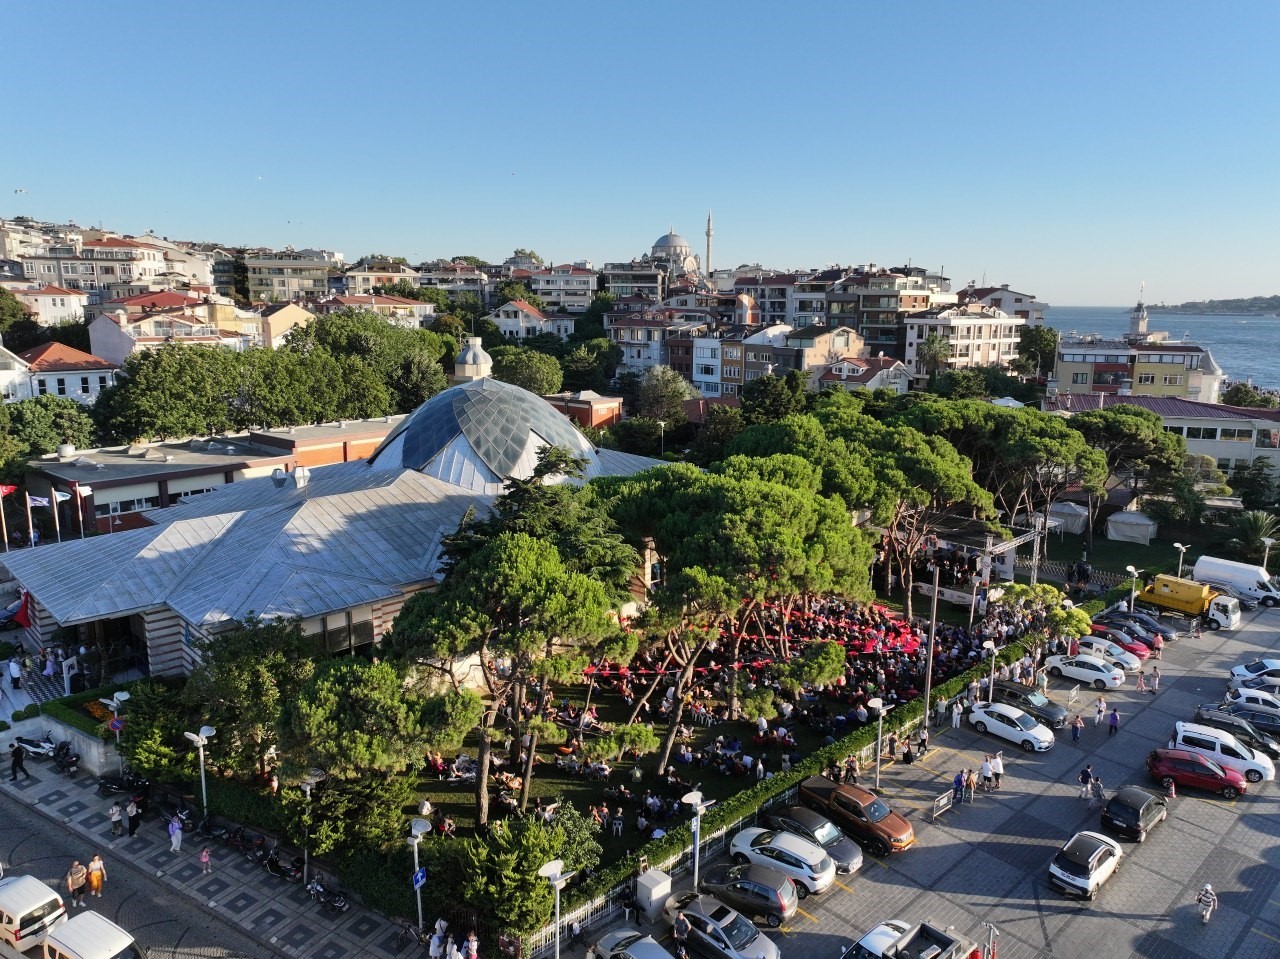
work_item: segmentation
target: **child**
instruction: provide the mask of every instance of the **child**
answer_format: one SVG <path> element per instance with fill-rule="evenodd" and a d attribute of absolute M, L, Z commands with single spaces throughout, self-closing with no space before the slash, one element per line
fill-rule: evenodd
<path fill-rule="evenodd" d="M 211 857 L 209 847 L 205 846 L 202 850 L 199 857 L 202 868 L 202 874 L 211 874 Z"/>

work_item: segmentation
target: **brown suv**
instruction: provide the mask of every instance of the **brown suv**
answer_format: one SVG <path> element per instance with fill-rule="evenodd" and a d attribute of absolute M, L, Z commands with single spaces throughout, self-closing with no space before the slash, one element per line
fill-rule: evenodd
<path fill-rule="evenodd" d="M 800 799 L 803 804 L 822 813 L 874 855 L 881 856 L 904 850 L 914 843 L 916 839 L 912 825 L 905 818 L 889 809 L 885 803 L 871 791 L 857 785 L 840 785 L 822 776 L 814 776 L 803 781 L 799 788 Z"/>

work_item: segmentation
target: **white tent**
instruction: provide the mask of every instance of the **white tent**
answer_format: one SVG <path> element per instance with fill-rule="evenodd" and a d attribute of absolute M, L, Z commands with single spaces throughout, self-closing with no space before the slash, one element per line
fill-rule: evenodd
<path fill-rule="evenodd" d="M 1007 408 L 1023 408 L 1025 404 L 1010 397 L 1002 397 L 989 401 L 994 405 Z"/>
<path fill-rule="evenodd" d="M 1157 523 L 1141 512 L 1122 512 L 1112 514 L 1107 523 L 1107 538 L 1111 540 L 1141 543 L 1148 546 L 1157 531 Z"/>
<path fill-rule="evenodd" d="M 1070 502 L 1061 501 L 1054 504 L 1049 511 L 1051 519 L 1059 523 L 1063 532 L 1077 535 L 1083 533 L 1088 521 L 1088 511 L 1086 507 Z"/>

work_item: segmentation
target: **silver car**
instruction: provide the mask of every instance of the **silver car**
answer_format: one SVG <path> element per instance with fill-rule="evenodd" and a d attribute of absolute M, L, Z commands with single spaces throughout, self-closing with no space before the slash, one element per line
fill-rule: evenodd
<path fill-rule="evenodd" d="M 672 959 L 671 954 L 649 935 L 624 928 L 608 933 L 597 942 L 596 953 L 601 959 Z"/>
<path fill-rule="evenodd" d="M 778 946 L 746 918 L 710 895 L 700 895 L 691 891 L 672 895 L 665 904 L 663 918 L 668 926 L 673 926 L 677 915 L 682 913 L 690 926 L 687 944 L 689 952 L 711 959 L 781 959 Z"/>

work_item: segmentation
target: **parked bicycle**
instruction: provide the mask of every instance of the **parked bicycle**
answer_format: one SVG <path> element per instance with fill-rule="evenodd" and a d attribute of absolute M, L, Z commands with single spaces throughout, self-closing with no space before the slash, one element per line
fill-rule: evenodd
<path fill-rule="evenodd" d="M 412 923 L 406 921 L 394 944 L 394 952 L 399 953 L 414 939 L 425 949 L 430 945 L 431 934 L 418 928 Z"/>

